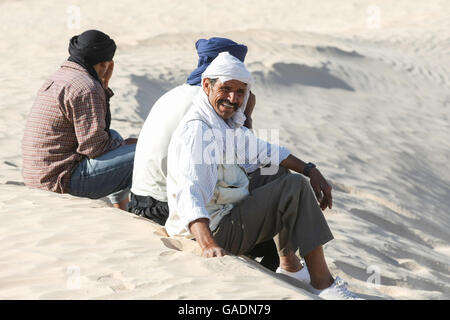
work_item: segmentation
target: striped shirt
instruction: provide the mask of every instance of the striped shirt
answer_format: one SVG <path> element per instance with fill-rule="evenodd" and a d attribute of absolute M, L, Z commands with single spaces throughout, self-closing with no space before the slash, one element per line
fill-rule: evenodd
<path fill-rule="evenodd" d="M 81 66 L 73 62 L 65 61 L 57 72 L 47 80 L 39 90 L 35 101 L 28 118 L 22 143 L 23 175 L 24 181 L 27 186 L 62 193 L 68 192 L 68 186 L 72 171 L 83 158 L 95 158 L 122 145 L 122 141 L 112 140 L 106 128 L 107 101 L 113 94 L 110 89 L 104 90 L 101 84 L 97 81 Z"/>
<path fill-rule="evenodd" d="M 170 214 L 165 226 L 169 235 L 188 236 L 190 223 L 201 218 L 206 218 L 210 220 L 210 227 L 212 231 L 218 225 L 223 214 L 213 218 L 206 208 L 213 196 L 218 182 L 218 167 L 217 158 L 212 156 L 211 152 L 206 151 L 220 148 L 210 148 L 217 143 L 215 138 L 209 134 L 211 128 L 202 121 L 194 120 L 195 121 L 181 123 L 173 134 L 168 151 L 168 173 L 167 186 L 168 202 Z M 290 155 L 290 151 L 284 147 L 257 138 L 250 130 L 244 127 L 240 127 L 234 132 L 241 142 L 245 137 L 246 143 L 236 143 L 236 153 L 239 165 L 245 172 L 249 173 L 259 168 L 270 164 L 277 166 Z M 249 146 L 256 146 L 253 152 L 249 152 Z M 231 210 L 232 204 L 225 209 Z M 183 120 L 189 119 L 189 113 Z M 204 139 L 209 136 L 212 140 Z M 221 185 L 227 185 L 221 181 Z"/>

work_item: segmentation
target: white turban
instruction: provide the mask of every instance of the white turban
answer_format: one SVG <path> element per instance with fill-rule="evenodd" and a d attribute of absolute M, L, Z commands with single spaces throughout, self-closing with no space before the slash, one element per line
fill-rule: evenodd
<path fill-rule="evenodd" d="M 247 88 L 243 103 L 234 114 L 231 119 L 235 124 L 238 127 L 243 125 L 246 119 L 244 112 L 249 96 L 250 89 L 253 83 L 253 79 L 250 73 L 242 62 L 228 52 L 221 52 L 211 63 L 202 74 L 202 86 L 203 84 L 203 79 L 206 78 L 214 79 L 218 78 L 223 83 L 230 80 L 237 80 L 247 84 Z"/>

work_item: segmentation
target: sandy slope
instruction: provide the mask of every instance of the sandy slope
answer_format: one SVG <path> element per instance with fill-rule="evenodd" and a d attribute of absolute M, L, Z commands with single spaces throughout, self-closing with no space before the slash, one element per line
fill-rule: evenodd
<path fill-rule="evenodd" d="M 326 246 L 327 260 L 333 272 L 349 281 L 353 289 L 369 298 L 420 299 L 450 299 L 450 251 L 449 240 L 450 174 L 448 168 L 450 153 L 450 85 L 450 6 L 444 1 L 395 1 L 341 1 L 337 8 L 334 1 L 230 1 L 227 7 L 201 1 L 140 2 L 136 0 L 122 3 L 73 1 L 69 4 L 53 1 L 0 1 L 0 59 L 0 151 L 0 211 L 2 215 L 0 251 L 0 298 L 45 298 L 258 299 L 310 299 L 306 291 L 280 279 L 249 262 L 233 257 L 206 260 L 195 255 L 192 243 L 168 241 L 156 225 L 110 208 L 103 202 L 27 189 L 22 185 L 20 143 L 26 118 L 37 90 L 43 81 L 67 56 L 67 39 L 85 29 L 96 28 L 109 33 L 118 43 L 115 72 L 111 85 L 116 94 L 112 103 L 113 127 L 124 135 L 137 135 L 152 103 L 167 90 L 183 82 L 197 62 L 193 43 L 200 37 L 225 36 L 248 45 L 247 65 L 256 78 L 257 105 L 254 116 L 255 128 L 280 128 L 280 141 L 303 160 L 316 162 L 334 186 L 334 209 L 325 213 L 336 239 Z M 80 29 L 68 29 L 72 5 L 80 7 Z M 380 271 L 381 284 L 378 288 L 366 287 L 374 271 Z"/>

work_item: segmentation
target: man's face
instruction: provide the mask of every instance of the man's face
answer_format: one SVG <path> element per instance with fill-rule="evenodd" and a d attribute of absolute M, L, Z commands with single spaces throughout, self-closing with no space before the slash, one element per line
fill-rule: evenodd
<path fill-rule="evenodd" d="M 225 120 L 230 119 L 237 110 L 243 103 L 247 87 L 248 85 L 238 80 L 230 80 L 223 83 L 219 80 L 216 81 L 214 85 L 211 85 L 210 79 L 204 78 L 204 90 L 208 97 L 210 103 L 213 107 L 216 112 L 221 118 Z"/>
<path fill-rule="evenodd" d="M 112 63 L 112 61 L 103 61 L 105 62 L 101 62 L 93 66 L 93 67 L 96 71 L 100 79 L 101 79 L 105 76 L 106 72 Z"/>

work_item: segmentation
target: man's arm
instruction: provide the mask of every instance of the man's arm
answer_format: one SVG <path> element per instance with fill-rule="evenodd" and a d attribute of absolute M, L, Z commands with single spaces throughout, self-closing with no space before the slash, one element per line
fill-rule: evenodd
<path fill-rule="evenodd" d="M 236 153 L 238 155 L 243 155 L 243 158 L 238 159 L 239 164 L 248 172 L 251 172 L 259 167 L 264 166 L 269 164 L 278 166 L 280 165 L 304 175 L 304 171 L 306 163 L 291 154 L 287 149 L 260 139 L 256 138 L 250 130 L 244 128 L 239 131 Z M 320 204 L 321 209 L 325 210 L 328 206 L 331 210 L 332 202 L 331 187 L 317 168 L 313 168 L 309 174 L 311 186 L 316 195 L 316 197 Z M 257 146 L 257 152 L 251 152 L 250 146 Z"/>
<path fill-rule="evenodd" d="M 114 69 L 114 61 L 112 60 L 107 69 L 102 79 L 101 78 L 102 85 L 105 91 L 107 102 L 108 105 L 109 103 L 109 99 L 114 95 L 113 91 L 109 88 L 109 82 L 112 76 Z M 128 138 L 123 141 L 123 144 L 128 145 L 133 144 L 137 144 L 137 139 L 135 138 Z"/>
<path fill-rule="evenodd" d="M 248 129 L 252 129 L 252 118 L 251 116 L 255 106 L 256 100 L 255 96 L 251 91 L 249 94 L 249 99 L 248 99 L 246 107 L 244 111 L 244 115 L 246 116 L 246 120 L 244 124 L 244 126 L 248 128 Z"/>
<path fill-rule="evenodd" d="M 310 178 L 310 183 L 318 201 L 320 202 L 320 206 L 322 210 L 325 210 L 327 207 L 331 209 L 332 207 L 332 196 L 331 192 L 332 188 L 325 179 L 317 168 L 313 168 L 310 172 L 309 176 Z M 286 168 L 290 169 L 299 173 L 303 174 L 306 163 L 291 154 L 287 158 L 280 162 L 280 165 Z"/>
<path fill-rule="evenodd" d="M 221 257 L 229 254 L 225 250 L 218 245 L 214 239 L 209 226 L 209 219 L 203 218 L 190 222 L 189 227 L 190 231 L 196 240 L 199 244 L 202 250 L 202 256 L 207 258 L 214 257 Z"/>
<path fill-rule="evenodd" d="M 202 152 L 211 142 L 203 140 L 204 132 L 210 129 L 204 122 L 196 120 L 191 122 L 178 130 L 182 130 L 173 136 L 169 146 L 168 157 L 168 170 L 176 179 L 176 185 L 173 204 L 183 224 L 194 237 L 202 249 L 202 255 L 206 257 L 216 257 L 226 255 L 225 251 L 217 245 L 209 228 L 210 216 L 205 206 L 212 198 L 217 180 L 217 165 L 209 152 Z M 168 185 L 168 193 L 170 188 Z"/>
<path fill-rule="evenodd" d="M 111 61 L 111 62 L 108 67 L 108 68 L 105 73 L 102 79 L 101 80 L 103 88 L 106 90 L 109 88 L 109 82 L 112 76 L 112 75 L 114 68 L 114 61 Z"/>
<path fill-rule="evenodd" d="M 105 101 L 99 92 L 93 92 L 77 97 L 73 103 L 72 112 L 72 119 L 76 136 L 78 141 L 77 153 L 81 154 L 90 158 L 95 158 L 122 145 L 122 142 L 110 138 L 106 129 L 106 110 Z"/>

